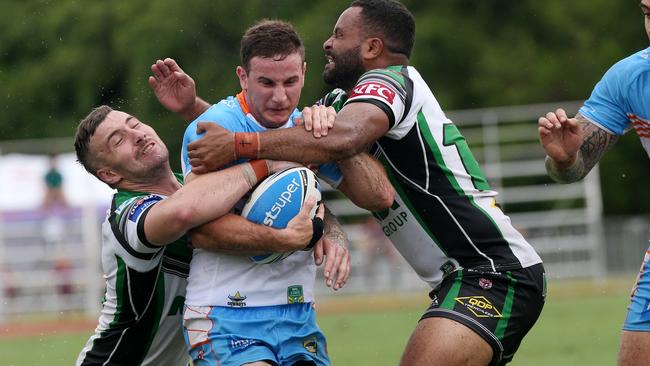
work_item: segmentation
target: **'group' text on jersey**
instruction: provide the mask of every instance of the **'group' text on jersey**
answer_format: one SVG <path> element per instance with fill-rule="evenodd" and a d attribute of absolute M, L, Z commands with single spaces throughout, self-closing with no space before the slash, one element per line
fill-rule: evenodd
<path fill-rule="evenodd" d="M 540 258 L 497 205 L 495 201 L 496 192 L 490 190 L 488 183 L 457 127 L 445 116 L 433 94 L 416 69 L 410 66 L 394 66 L 366 72 L 348 94 L 338 88 L 320 101 L 339 110 L 349 103 L 371 103 L 385 112 L 390 122 L 389 131 L 373 145 L 371 152 L 382 162 L 397 193 L 395 201 L 390 209 L 374 213 L 385 233 L 422 279 L 434 287 L 440 282 L 444 275 L 459 267 L 495 271 L 523 268 L 542 262 Z"/>

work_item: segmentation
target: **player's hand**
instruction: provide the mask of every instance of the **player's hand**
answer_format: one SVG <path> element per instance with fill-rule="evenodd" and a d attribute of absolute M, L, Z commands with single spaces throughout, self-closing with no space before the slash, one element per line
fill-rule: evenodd
<path fill-rule="evenodd" d="M 549 157 L 554 160 L 557 164 L 569 166 L 574 163 L 578 152 L 583 142 L 583 131 L 576 118 L 568 118 L 565 111 L 560 108 L 554 112 L 550 112 L 538 119 L 538 131 L 541 144 Z"/>
<path fill-rule="evenodd" d="M 299 126 L 304 125 L 305 130 L 312 131 L 314 137 L 319 138 L 327 135 L 329 130 L 333 127 L 336 116 L 336 112 L 334 108 L 321 105 L 315 105 L 310 107 L 305 107 L 302 112 L 302 117 L 295 118 L 294 123 Z"/>
<path fill-rule="evenodd" d="M 315 263 L 318 265 L 322 264 L 325 256 L 325 262 L 323 272 L 326 285 L 334 290 L 338 290 L 344 286 L 348 279 L 350 271 L 349 243 L 347 238 L 343 233 L 337 232 L 326 232 L 321 240 L 315 245 L 314 252 Z"/>
<path fill-rule="evenodd" d="M 281 230 L 283 235 L 281 241 L 284 245 L 288 246 L 282 250 L 284 251 L 290 251 L 301 250 L 308 246 L 314 235 L 314 225 L 310 213 L 316 204 L 316 198 L 312 196 L 308 197 L 300 211 L 294 218 L 289 221 L 286 228 Z M 324 208 L 322 204 L 317 208 L 316 216 L 322 220 L 324 213 Z"/>
<path fill-rule="evenodd" d="M 196 174 L 203 174 L 217 169 L 235 160 L 234 139 L 234 134 L 215 123 L 211 122 L 198 122 L 196 131 L 197 135 L 205 133 L 201 138 L 191 143 L 187 146 L 189 162 L 192 166 L 192 172 Z"/>
<path fill-rule="evenodd" d="M 194 80 L 182 70 L 175 60 L 166 57 L 164 60 L 158 60 L 150 67 L 153 75 L 148 78 L 149 85 L 153 90 L 159 102 L 168 110 L 175 113 L 181 113 L 192 109 L 196 100 L 196 89 Z"/>

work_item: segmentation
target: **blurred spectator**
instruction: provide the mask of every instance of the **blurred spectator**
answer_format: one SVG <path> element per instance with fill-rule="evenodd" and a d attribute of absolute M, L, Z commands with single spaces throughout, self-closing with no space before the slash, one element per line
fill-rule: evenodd
<path fill-rule="evenodd" d="M 42 205 L 44 209 L 48 209 L 56 207 L 67 207 L 67 203 L 63 191 L 63 176 L 57 166 L 57 157 L 53 154 L 49 156 L 49 166 L 48 170 L 44 176 L 44 180 L 46 187 L 45 197 Z"/>

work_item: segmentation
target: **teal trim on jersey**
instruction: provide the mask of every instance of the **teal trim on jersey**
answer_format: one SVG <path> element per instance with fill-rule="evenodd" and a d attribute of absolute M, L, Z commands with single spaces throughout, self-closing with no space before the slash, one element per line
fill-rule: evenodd
<path fill-rule="evenodd" d="M 498 322 L 494 333 L 497 338 L 501 340 L 503 339 L 511 316 L 512 308 L 514 300 L 515 292 L 515 287 L 517 280 L 512 277 L 512 273 L 507 270 L 506 274 L 510 281 L 507 292 L 502 311 L 502 318 Z"/>
<path fill-rule="evenodd" d="M 133 191 L 118 189 L 116 195 L 115 194 L 116 207 L 118 207 L 128 200 L 135 197 L 151 195 L 153 193 L 147 192 L 143 192 Z M 177 181 L 182 185 L 184 185 L 184 180 L 182 174 L 178 173 L 173 173 Z M 118 216 L 118 221 L 121 216 L 122 215 Z"/>
<path fill-rule="evenodd" d="M 401 183 L 396 179 L 394 175 L 391 166 L 382 154 L 378 159 L 382 164 L 385 168 L 388 177 L 392 185 L 395 189 L 397 193 L 406 205 L 408 207 L 409 211 L 415 218 L 427 234 L 441 251 L 447 256 L 448 255 L 444 247 L 441 246 L 438 240 L 435 235 L 431 232 L 428 226 L 425 222 L 421 217 L 416 209 L 411 202 L 401 186 Z"/>
<path fill-rule="evenodd" d="M 478 163 L 474 157 L 464 137 L 454 124 L 449 123 L 444 125 L 443 126 L 443 145 L 448 146 L 455 145 L 460 156 L 464 167 L 470 176 L 473 184 L 475 188 L 482 191 L 491 189 Z"/>
<path fill-rule="evenodd" d="M 454 283 L 453 283 L 451 288 L 447 294 L 447 295 L 440 305 L 440 308 L 449 310 L 453 310 L 457 296 L 458 297 L 462 284 L 463 273 L 462 270 L 458 270 L 454 279 Z"/>
<path fill-rule="evenodd" d="M 115 255 L 117 267 L 115 284 L 116 300 L 116 308 L 114 316 L 113 314 L 113 319 L 109 325 L 109 329 L 119 323 L 120 318 L 124 304 L 124 295 L 128 286 L 127 282 L 128 280 L 127 272 L 127 268 L 126 264 L 122 258 L 116 254 Z"/>
<path fill-rule="evenodd" d="M 158 276 L 156 283 L 155 296 L 156 300 L 151 299 L 156 303 L 156 308 L 154 312 L 154 322 L 149 335 L 145 350 L 142 355 L 145 355 L 149 353 L 149 350 L 157 332 L 162 319 L 165 302 L 165 276 L 163 271 L 159 269 Z M 159 267 L 162 268 L 162 265 Z"/>
<path fill-rule="evenodd" d="M 419 111 L 417 115 L 417 122 L 423 137 L 437 162 L 449 182 L 459 195 L 471 197 L 465 193 L 458 182 L 455 176 L 446 165 L 441 153 L 430 129 L 429 130 L 428 122 L 422 111 Z"/>
<path fill-rule="evenodd" d="M 486 216 L 490 220 L 501 237 L 502 240 L 510 245 L 510 241 L 506 240 L 500 227 L 494 220 L 491 215 L 476 203 L 473 196 L 465 193 L 458 182 L 455 176 L 445 164 L 441 151 L 439 150 L 435 140 L 428 126 L 427 120 L 422 112 L 420 111 L 417 116 L 418 126 L 419 126 L 423 136 L 436 160 L 447 178 L 458 194 L 467 198 L 471 204 Z M 481 172 L 481 175 L 487 185 L 487 181 Z M 489 190 L 489 185 L 487 187 Z"/>
<path fill-rule="evenodd" d="M 404 76 L 401 72 L 402 68 L 402 66 L 390 66 L 384 69 L 375 69 L 371 71 L 374 73 L 379 73 L 387 76 L 397 81 L 400 85 L 405 86 L 405 80 Z"/>

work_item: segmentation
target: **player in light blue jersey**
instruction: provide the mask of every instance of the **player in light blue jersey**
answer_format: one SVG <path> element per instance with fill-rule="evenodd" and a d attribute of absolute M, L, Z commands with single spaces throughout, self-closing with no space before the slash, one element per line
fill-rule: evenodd
<path fill-rule="evenodd" d="M 198 365 L 329 365 L 325 339 L 316 324 L 312 305 L 315 265 L 326 256 L 324 274 L 328 285 L 336 289 L 344 285 L 349 271 L 349 255 L 342 245 L 346 238 L 338 226 L 328 224 L 326 219 L 326 230 L 315 261 L 310 252 L 297 252 L 279 262 L 263 265 L 254 264 L 245 256 L 217 255 L 202 251 L 195 251 L 190 270 L 185 313 L 185 334 L 194 363 Z M 252 132 L 293 127 L 298 116 L 305 121 L 306 134 L 326 135 L 334 117 L 332 108 L 316 107 L 306 109 L 302 116 L 296 109 L 304 80 L 304 51 L 301 41 L 289 23 L 278 21 L 262 21 L 245 32 L 241 45 L 242 65 L 236 68 L 242 91 L 211 106 L 196 97 L 194 83 L 172 59 L 158 61 L 152 66 L 153 76 L 149 81 L 162 105 L 193 122 L 187 128 L 183 141 L 182 164 L 187 181 L 197 179 L 198 175 L 191 168 L 192 155 L 187 153 L 187 145 L 200 139 L 204 132 L 218 125 L 234 132 Z M 247 220 L 231 213 L 212 226 L 215 232 L 246 232 L 237 224 Z M 345 185 L 335 164 L 324 164 L 318 168 L 320 176 L 333 185 Z M 360 172 L 366 172 L 375 164 L 368 154 L 342 163 L 362 165 Z M 239 144 L 255 150 L 255 141 L 239 140 Z M 225 250 L 230 246 L 236 247 L 239 243 L 232 241 L 223 244 Z M 323 124 L 311 125 L 311 121 L 323 121 Z M 319 118 L 311 119 L 310 115 L 316 113 Z"/>
<path fill-rule="evenodd" d="M 590 97 L 584 104 L 574 118 L 568 118 L 565 111 L 560 108 L 539 118 L 538 125 L 540 140 L 547 154 L 546 167 L 549 175 L 555 180 L 561 183 L 570 183 L 583 179 L 600 159 L 616 142 L 620 136 L 631 130 L 635 131 L 648 155 L 650 155 L 650 48 L 646 48 L 618 62 L 608 70 L 594 88 Z M 642 365 L 650 365 L 650 247 L 645 255 L 637 280 L 631 295 L 631 301 L 623 328 L 618 360 L 619 366 Z M 650 0 L 641 0 L 640 7 L 644 17 L 646 32 L 650 38 Z"/>

